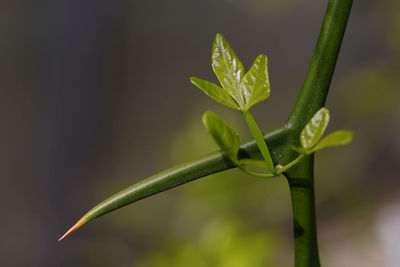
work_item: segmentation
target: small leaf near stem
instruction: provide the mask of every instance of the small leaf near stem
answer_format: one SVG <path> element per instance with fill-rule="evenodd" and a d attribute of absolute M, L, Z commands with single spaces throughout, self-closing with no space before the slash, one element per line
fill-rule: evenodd
<path fill-rule="evenodd" d="M 309 153 L 312 153 L 325 148 L 328 147 L 345 145 L 349 143 L 353 140 L 353 134 L 351 131 L 339 130 L 330 134 L 325 137 L 313 148 L 311 150 Z"/>
<path fill-rule="evenodd" d="M 352 141 L 353 137 L 353 133 L 351 131 L 339 130 L 332 133 L 327 136 L 320 141 L 321 138 L 329 122 L 330 117 L 329 110 L 325 108 L 321 108 L 320 110 L 316 112 L 312 118 L 307 124 L 302 131 L 299 138 L 301 143 L 302 147 L 293 147 L 291 148 L 299 153 L 308 155 L 327 147 L 338 146 L 347 144 Z"/>
<path fill-rule="evenodd" d="M 303 148 L 307 150 L 315 146 L 322 136 L 329 122 L 330 117 L 329 116 L 329 110 L 325 108 L 322 108 L 318 110 L 307 124 L 302 131 L 300 135 L 300 142 Z"/>
<path fill-rule="evenodd" d="M 236 131 L 234 130 L 219 117 L 219 116 L 212 112 L 205 112 L 203 115 L 203 123 L 210 134 L 219 147 L 224 151 L 232 162 L 237 163 L 237 155 L 239 150 L 240 144 L 240 138 Z"/>
<path fill-rule="evenodd" d="M 243 114 L 250 130 L 252 134 L 256 141 L 256 142 L 270 172 L 276 175 L 277 173 L 276 171 L 271 157 L 266 143 L 260 129 L 252 116 L 249 111 L 242 111 Z"/>

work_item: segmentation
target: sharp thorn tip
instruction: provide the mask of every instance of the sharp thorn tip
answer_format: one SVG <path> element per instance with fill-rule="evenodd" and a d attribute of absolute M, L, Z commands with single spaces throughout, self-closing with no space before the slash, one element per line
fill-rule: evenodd
<path fill-rule="evenodd" d="M 74 225 L 62 236 L 58 239 L 59 242 L 63 240 L 66 237 L 74 231 L 81 227 L 85 222 L 85 221 L 81 219 L 82 220 L 80 220 Z"/>

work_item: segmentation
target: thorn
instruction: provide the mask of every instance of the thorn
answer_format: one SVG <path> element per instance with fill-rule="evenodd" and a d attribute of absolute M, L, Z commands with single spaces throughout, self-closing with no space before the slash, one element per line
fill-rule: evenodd
<path fill-rule="evenodd" d="M 85 222 L 86 224 L 86 221 L 82 219 L 80 219 L 77 223 L 70 228 L 62 237 L 57 240 L 60 242 L 62 240 L 74 231 L 81 227 Z"/>
<path fill-rule="evenodd" d="M 286 123 L 284 123 L 283 127 L 286 128 L 288 128 L 288 124 Z"/>

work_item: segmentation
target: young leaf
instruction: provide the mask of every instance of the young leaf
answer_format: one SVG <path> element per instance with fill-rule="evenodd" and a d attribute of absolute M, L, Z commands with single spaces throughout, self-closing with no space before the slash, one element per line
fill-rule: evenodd
<path fill-rule="evenodd" d="M 205 126 L 217 144 L 227 155 L 233 162 L 237 162 L 237 154 L 239 150 L 240 144 L 240 138 L 236 131 L 235 131 L 213 112 L 205 112 L 203 115 L 203 122 Z"/>
<path fill-rule="evenodd" d="M 218 102 L 228 107 L 233 109 L 240 110 L 239 106 L 237 104 L 232 98 L 224 89 L 217 85 L 211 82 L 201 79 L 195 77 L 191 77 L 190 79 L 193 84 L 195 85 L 205 93 L 212 98 Z"/>
<path fill-rule="evenodd" d="M 300 135 L 300 140 L 301 144 L 304 149 L 309 149 L 311 148 L 319 141 L 323 134 L 329 122 L 330 117 L 329 114 L 329 110 L 325 108 L 321 108 L 321 109 L 317 111 L 302 131 Z"/>
<path fill-rule="evenodd" d="M 212 67 L 216 75 L 222 86 L 232 97 L 239 105 L 242 109 L 244 106 L 244 101 L 242 93 L 241 94 L 240 84 L 244 74 L 244 69 L 242 64 L 227 41 L 222 34 L 217 34 L 213 44 L 212 53 Z"/>
<path fill-rule="evenodd" d="M 268 72 L 268 63 L 266 55 L 260 54 L 255 60 L 252 66 L 248 72 L 244 76 L 241 84 L 242 92 L 243 92 L 246 104 L 245 103 L 246 111 L 253 105 L 264 100 L 269 97 L 270 93 L 270 86 Z"/>
<path fill-rule="evenodd" d="M 353 134 L 351 131 L 339 130 L 328 135 L 321 140 L 310 152 L 314 152 L 322 149 L 327 147 L 344 145 L 347 144 L 353 140 Z"/>

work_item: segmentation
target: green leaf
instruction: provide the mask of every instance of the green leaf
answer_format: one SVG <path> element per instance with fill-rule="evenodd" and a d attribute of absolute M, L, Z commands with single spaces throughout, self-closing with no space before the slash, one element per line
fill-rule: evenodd
<path fill-rule="evenodd" d="M 327 147 L 338 146 L 344 145 L 350 143 L 353 139 L 353 134 L 351 131 L 339 130 L 330 134 L 321 140 L 310 152 L 314 152 L 323 149 Z"/>
<path fill-rule="evenodd" d="M 317 111 L 302 131 L 300 135 L 300 141 L 303 148 L 307 149 L 307 150 L 311 148 L 319 141 L 323 134 L 329 122 L 330 117 L 329 112 L 329 110 L 325 108 L 321 108 L 321 109 Z"/>
<path fill-rule="evenodd" d="M 245 105 L 247 111 L 251 106 L 264 100 L 270 96 L 270 87 L 268 71 L 268 61 L 266 55 L 260 54 L 255 60 L 252 66 L 248 72 L 244 75 L 241 85 L 242 91 L 244 95 L 245 101 Z"/>
<path fill-rule="evenodd" d="M 239 150 L 240 144 L 240 138 L 236 131 L 234 130 L 228 125 L 219 117 L 215 113 L 211 112 L 205 112 L 203 115 L 203 122 L 205 126 L 217 144 L 227 155 L 233 162 L 237 162 L 237 155 Z"/>
<path fill-rule="evenodd" d="M 224 89 L 217 85 L 211 82 L 201 79 L 195 77 L 191 77 L 190 79 L 193 84 L 195 85 L 205 93 L 212 98 L 218 102 L 228 107 L 233 109 L 240 110 L 239 106 L 237 104 L 232 98 Z"/>
<path fill-rule="evenodd" d="M 244 100 L 243 96 L 241 92 L 240 84 L 244 74 L 244 69 L 242 64 L 227 41 L 222 34 L 217 34 L 213 44 L 212 53 L 212 67 L 216 75 L 222 86 L 232 97 L 239 105 L 242 108 L 244 108 Z"/>

